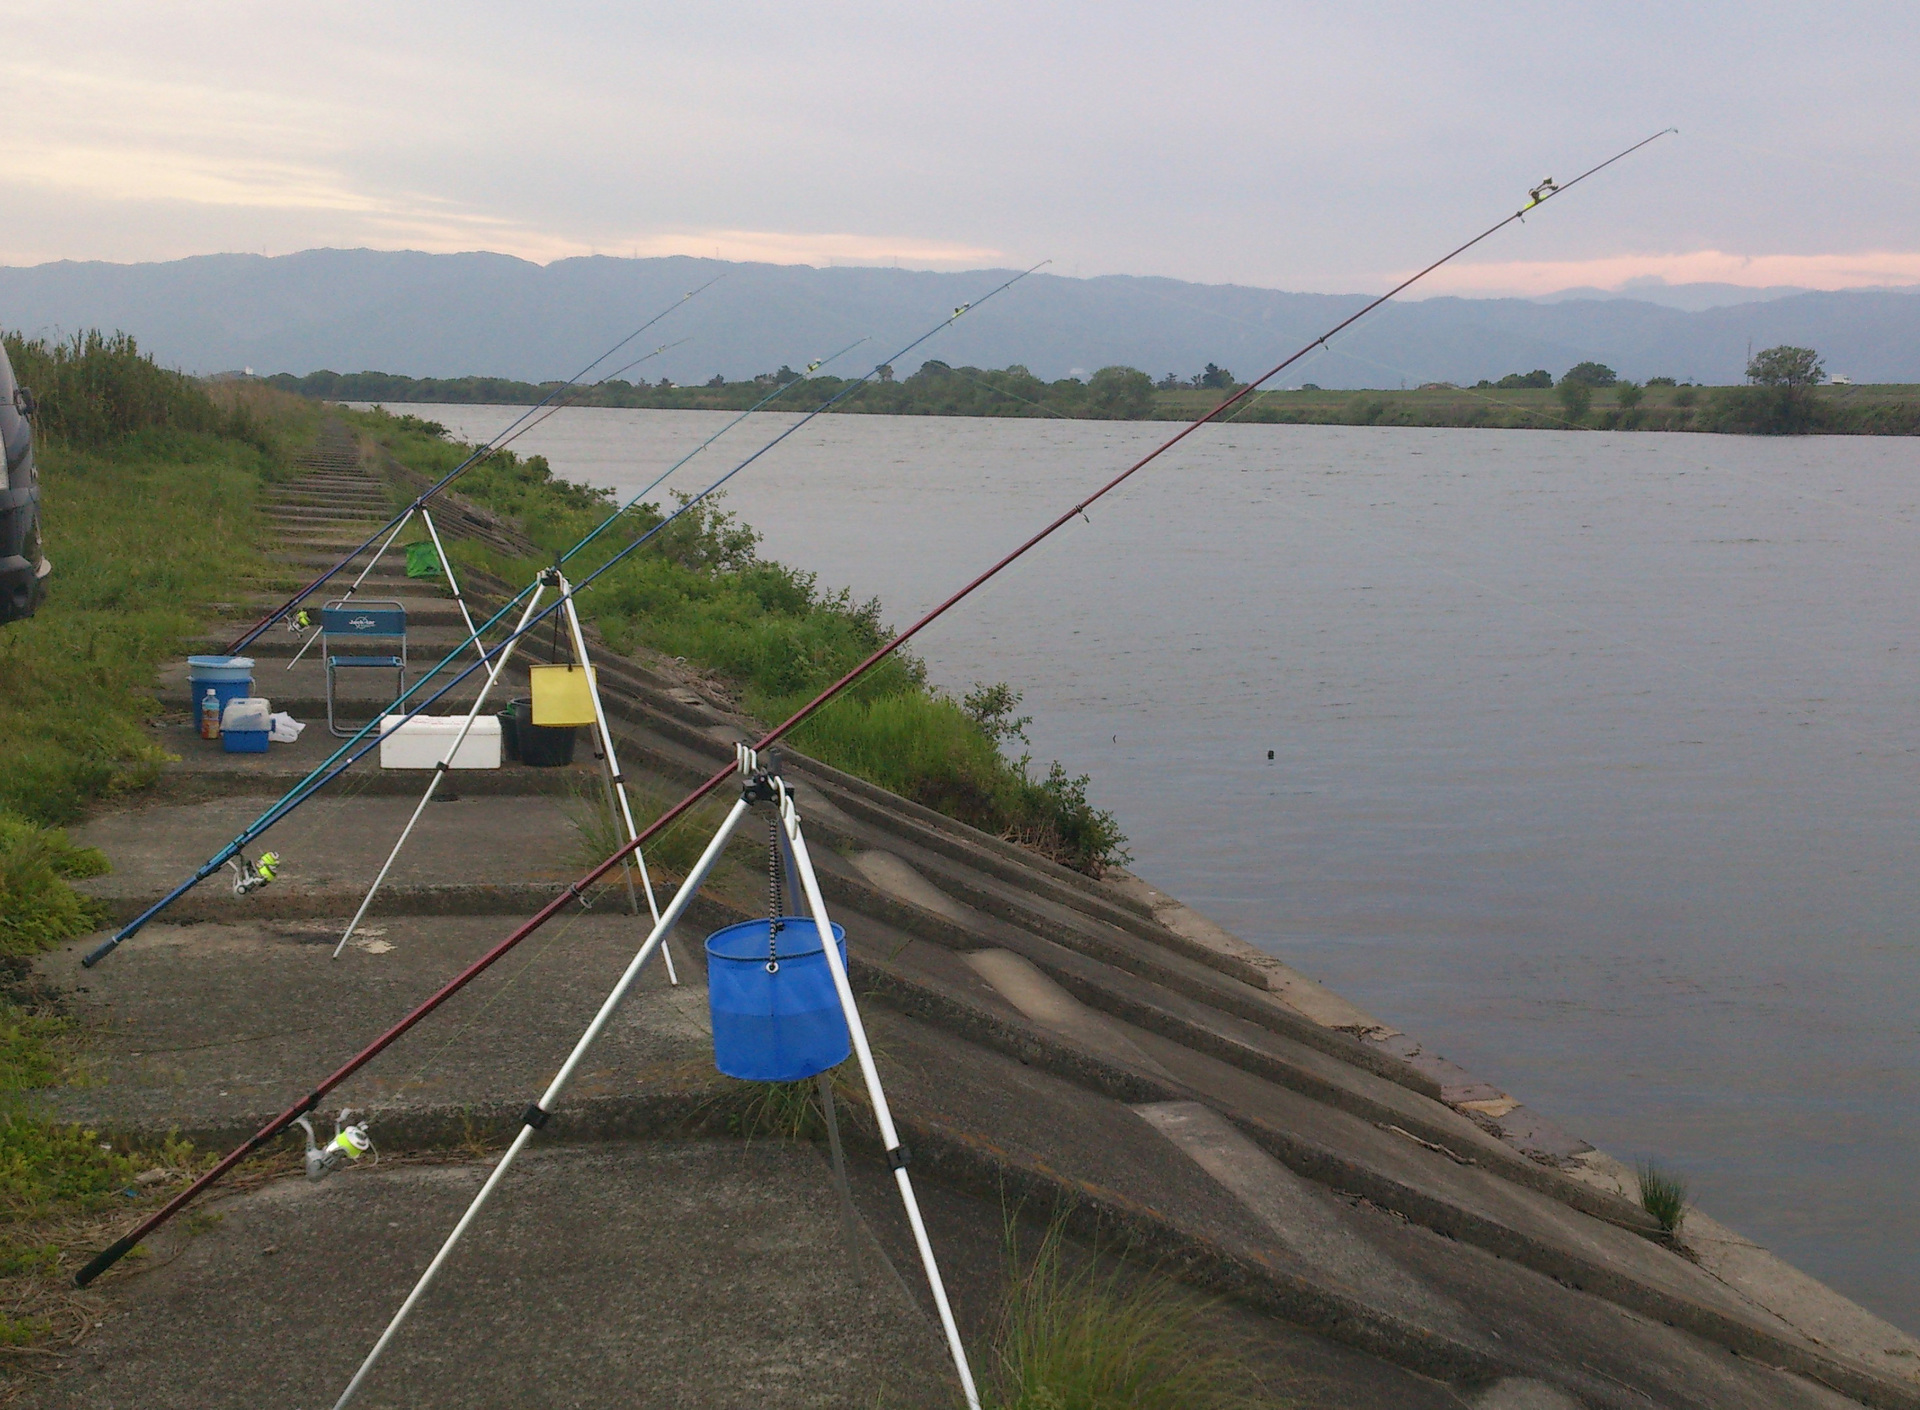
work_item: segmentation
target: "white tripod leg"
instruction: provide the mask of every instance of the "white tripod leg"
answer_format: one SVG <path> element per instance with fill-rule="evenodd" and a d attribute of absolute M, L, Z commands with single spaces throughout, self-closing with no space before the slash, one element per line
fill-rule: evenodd
<path fill-rule="evenodd" d="M 620 769 L 606 713 L 597 685 L 597 676 L 590 661 L 582 627 L 575 608 L 571 587 L 563 577 L 561 583 L 563 602 L 575 655 L 585 669 L 594 712 L 596 736 L 605 761 L 627 842 L 637 841 L 638 833 L 623 775 Z M 651 916 L 657 922 L 660 914 L 643 853 L 636 847 L 631 858 L 637 863 Z M 675 986 L 679 983 L 669 943 L 665 943 L 662 950 L 669 981 Z"/>
<path fill-rule="evenodd" d="M 537 610 L 545 586 L 539 584 L 535 589 L 513 634 L 501 646 L 489 669 L 487 676 L 455 739 L 436 766 L 428 785 L 413 813 L 380 869 L 369 890 L 332 953 L 336 960 L 363 919 L 401 851 L 433 796 L 487 700 L 490 692 L 512 654 L 513 648 Z"/>
<path fill-rule="evenodd" d="M 978 1394 L 906 1167 L 906 1155 L 896 1131 L 839 950 L 832 938 L 831 924 L 790 793 L 782 782 L 778 789 L 778 806 L 806 897 L 849 1030 L 852 1046 L 863 1075 L 889 1165 L 892 1169 L 969 1410 L 980 1410 Z"/>
<path fill-rule="evenodd" d="M 486 648 L 481 644 L 479 635 L 458 584 L 452 567 L 429 511 L 422 507 L 419 512 L 434 545 L 447 579 L 450 591 L 466 624 L 470 638 L 484 663 L 487 656 Z"/>
<path fill-rule="evenodd" d="M 523 1119 L 525 1123 L 335 1403 L 335 1410 L 346 1406 L 418 1303 L 536 1130 L 544 1126 L 590 1048 L 606 1028 L 647 961 L 690 904 L 749 808 L 744 798 L 737 802 L 686 879 L 538 1102 L 530 1106 Z"/>

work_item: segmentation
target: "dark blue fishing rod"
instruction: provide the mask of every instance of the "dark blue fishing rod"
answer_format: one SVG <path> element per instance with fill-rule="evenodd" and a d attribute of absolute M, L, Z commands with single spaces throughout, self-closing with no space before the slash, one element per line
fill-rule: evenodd
<path fill-rule="evenodd" d="M 83 958 L 83 966 L 92 967 L 199 883 L 214 874 L 273 825 L 376 747 L 380 737 L 365 738 L 379 721 L 367 725 L 187 879 Z M 881 367 L 897 362 L 969 311 L 1043 267 L 1039 263 L 966 304 L 862 376 L 847 383 L 840 391 L 781 432 L 573 586 L 575 596 L 677 519 L 723 487 L 732 478 L 809 423 L 871 380 Z M 538 584 L 530 584 L 454 650 L 423 679 L 399 698 L 400 703 L 450 666 L 480 634 L 497 622 Z M 476 659 L 432 695 L 412 708 L 403 719 L 414 718 L 487 663 Z M 532 631 L 564 603 L 563 597 L 542 610 L 501 641 L 500 648 Z M 619 515 L 611 516 L 563 557 L 571 557 L 600 535 Z M 794 383 L 771 391 L 756 407 L 790 390 Z M 824 365 L 825 360 L 809 365 L 809 377 Z M 748 408 L 730 426 L 757 408 Z"/>
<path fill-rule="evenodd" d="M 376 531 L 229 644 L 226 653 L 235 654 L 251 643 L 384 535 L 397 529 L 409 516 L 423 508 L 428 501 L 474 465 L 495 452 L 510 434 L 536 413 L 569 390 L 596 367 L 605 362 L 654 325 L 725 277 L 724 273 L 689 292 L 635 329 L 519 416 L 492 440 L 484 443 Z"/>

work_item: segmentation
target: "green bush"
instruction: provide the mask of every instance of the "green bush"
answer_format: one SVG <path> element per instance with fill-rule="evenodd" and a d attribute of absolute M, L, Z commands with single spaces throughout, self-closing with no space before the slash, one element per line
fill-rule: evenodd
<path fill-rule="evenodd" d="M 1720 388 L 1714 393 L 1702 428 L 1723 433 L 1777 435 L 1806 434 L 1829 429 L 1828 409 L 1816 396 L 1811 387 L 1782 384 Z"/>
<path fill-rule="evenodd" d="M 161 367 L 140 351 L 134 338 L 124 333 L 107 335 L 94 328 L 60 343 L 6 335 L 5 346 L 19 383 L 33 391 L 39 403 L 36 427 L 45 435 L 83 445 L 105 445 L 141 431 L 158 429 L 235 434 L 250 442 L 258 442 L 261 433 L 244 410 L 221 411 L 196 380 Z"/>
<path fill-rule="evenodd" d="M 1151 414 L 1154 406 L 1153 383 L 1146 373 L 1124 366 L 1108 366 L 1097 371 L 1089 381 L 1087 391 L 1087 409 L 1095 417 L 1111 419 L 1141 419 Z"/>

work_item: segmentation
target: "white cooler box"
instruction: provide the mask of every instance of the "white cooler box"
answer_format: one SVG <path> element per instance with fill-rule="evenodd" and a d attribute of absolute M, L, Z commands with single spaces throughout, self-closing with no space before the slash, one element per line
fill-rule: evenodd
<path fill-rule="evenodd" d="M 421 716 L 408 719 L 402 716 L 384 716 L 381 722 L 380 764 L 385 769 L 433 769 L 444 759 L 465 721 L 465 716 Z M 475 721 L 450 764 L 455 770 L 494 769 L 502 766 L 501 726 L 498 717 L 482 713 Z"/>

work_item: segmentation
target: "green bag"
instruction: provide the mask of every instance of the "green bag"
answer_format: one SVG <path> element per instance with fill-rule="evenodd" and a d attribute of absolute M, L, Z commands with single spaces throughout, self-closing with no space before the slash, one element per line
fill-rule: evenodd
<path fill-rule="evenodd" d="M 441 566 L 434 544 L 429 540 L 408 544 L 406 551 L 406 573 L 409 578 L 433 578 L 441 575 Z"/>

